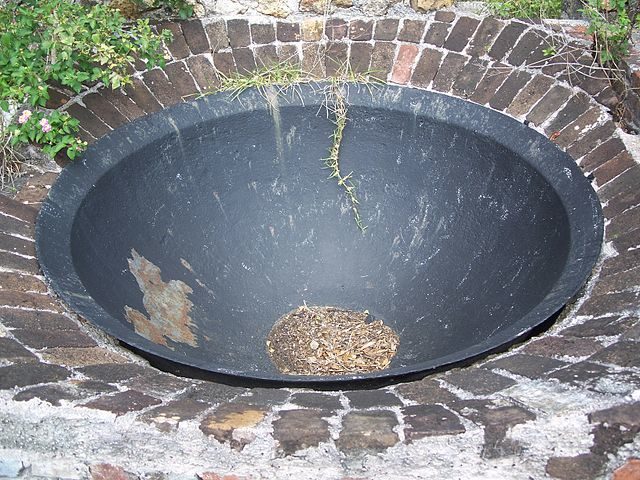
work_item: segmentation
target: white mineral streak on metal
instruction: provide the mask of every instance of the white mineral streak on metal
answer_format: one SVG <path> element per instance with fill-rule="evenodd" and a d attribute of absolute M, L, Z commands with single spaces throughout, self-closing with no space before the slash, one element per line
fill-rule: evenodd
<path fill-rule="evenodd" d="M 274 133 L 278 157 L 278 162 L 282 165 L 284 158 L 284 148 L 282 134 L 282 129 L 281 118 L 278 94 L 277 90 L 274 87 L 270 86 L 264 90 L 268 104 L 270 113 L 273 119 L 274 125 Z"/>

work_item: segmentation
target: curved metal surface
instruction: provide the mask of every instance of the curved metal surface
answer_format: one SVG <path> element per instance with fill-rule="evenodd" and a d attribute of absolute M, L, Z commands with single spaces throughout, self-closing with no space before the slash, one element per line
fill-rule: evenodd
<path fill-rule="evenodd" d="M 64 169 L 41 210 L 36 231 L 39 260 L 55 291 L 76 311 L 123 342 L 157 356 L 208 371 L 251 379 L 296 383 L 333 382 L 391 378 L 428 371 L 489 352 L 523 336 L 558 312 L 582 287 L 599 255 L 603 226 L 600 202 L 574 161 L 537 132 L 504 115 L 461 100 L 431 92 L 384 85 L 373 92 L 358 86 L 349 87 L 349 116 L 341 151 L 342 170 L 352 172 L 367 233 L 358 231 L 343 193 L 323 168 L 333 126 L 321 106 L 325 96 L 318 86 L 303 86 L 269 104 L 257 91 L 247 91 L 233 102 L 224 93 L 181 104 L 122 127 L 93 144 L 81 159 Z M 324 377 L 281 375 L 269 361 L 263 342 L 277 318 L 302 303 L 368 310 L 400 333 L 400 348 L 389 369 L 371 374 Z"/>

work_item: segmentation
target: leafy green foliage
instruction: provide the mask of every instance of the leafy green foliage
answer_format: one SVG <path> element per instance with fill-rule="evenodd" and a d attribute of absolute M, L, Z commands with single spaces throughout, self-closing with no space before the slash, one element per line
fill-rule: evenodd
<path fill-rule="evenodd" d="M 636 20 L 635 18 L 630 18 L 628 0 L 588 0 L 581 12 L 590 22 L 587 33 L 593 35 L 596 45 L 596 49 L 601 63 L 616 62 L 629 53 L 630 39 L 632 30 Z M 636 17 L 632 12 L 631 17 Z"/>
<path fill-rule="evenodd" d="M 170 39 L 170 32 L 166 30 L 160 35 L 154 34 L 146 19 L 129 25 L 120 13 L 104 5 L 88 7 L 66 0 L 10 0 L 0 7 L 0 108 L 8 113 L 12 107 L 27 103 L 34 111 L 28 121 L 14 127 L 14 142 L 35 142 L 42 145 L 47 153 L 54 154 L 64 149 L 71 158 L 85 145 L 74 138 L 79 124 L 67 114 L 56 112 L 45 113 L 50 84 L 54 83 L 79 93 L 84 85 L 100 82 L 114 89 L 130 83 L 131 79 L 127 70 L 134 57 L 144 59 L 149 67 L 163 66 L 162 43 Z M 51 128 L 43 128 L 39 123 L 43 118 Z"/>
<path fill-rule="evenodd" d="M 192 16 L 194 12 L 193 5 L 184 0 L 134 0 L 141 10 L 162 8 L 166 8 L 171 12 L 177 13 L 180 18 L 184 20 Z"/>
<path fill-rule="evenodd" d="M 495 15 L 505 18 L 559 18 L 562 13 L 562 0 L 488 0 L 489 7 Z"/>

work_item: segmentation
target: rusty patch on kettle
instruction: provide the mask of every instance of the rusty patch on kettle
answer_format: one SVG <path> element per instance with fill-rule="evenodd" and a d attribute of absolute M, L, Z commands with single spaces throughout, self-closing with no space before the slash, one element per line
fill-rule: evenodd
<path fill-rule="evenodd" d="M 167 342 L 168 339 L 193 346 L 197 346 L 197 338 L 191 329 L 196 327 L 189 315 L 193 304 L 188 297 L 193 291 L 188 285 L 179 280 L 162 281 L 160 268 L 137 253 L 135 249 L 131 249 L 131 257 L 128 261 L 129 267 L 137 282 L 143 294 L 143 304 L 149 316 L 148 317 L 139 311 L 125 305 L 125 313 L 128 320 L 134 326 L 136 333 L 153 342 L 172 348 Z"/>

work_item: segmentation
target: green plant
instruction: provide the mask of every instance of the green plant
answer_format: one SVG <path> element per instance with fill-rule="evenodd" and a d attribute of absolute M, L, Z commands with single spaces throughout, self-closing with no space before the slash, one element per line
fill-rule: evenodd
<path fill-rule="evenodd" d="M 589 21 L 587 33 L 593 36 L 596 50 L 600 63 L 605 64 L 611 62 L 616 62 L 629 53 L 631 34 L 637 20 L 637 10 L 625 0 L 587 0 L 581 12 Z"/>
<path fill-rule="evenodd" d="M 165 8 L 172 12 L 177 13 L 180 18 L 184 20 L 192 16 L 194 12 L 194 5 L 185 0 L 132 0 L 138 6 L 141 11 L 152 9 Z"/>
<path fill-rule="evenodd" d="M 125 19 L 119 12 L 102 5 L 87 7 L 69 0 L 10 0 L 0 6 L 0 109 L 10 114 L 26 104 L 27 108 L 10 128 L 12 144 L 31 142 L 40 144 L 44 151 L 52 155 L 64 150 L 71 159 L 86 145 L 76 138 L 79 123 L 66 113 L 46 109 L 50 85 L 55 84 L 79 94 L 84 86 L 100 82 L 114 89 L 129 83 L 131 79 L 127 69 L 136 56 L 147 62 L 148 67 L 163 65 L 162 44 L 170 39 L 170 32 L 166 30 L 159 35 L 154 33 L 146 20 L 139 20 L 133 24 L 127 24 Z"/>
<path fill-rule="evenodd" d="M 489 7 L 494 14 L 501 17 L 506 18 L 559 18 L 562 13 L 562 0 L 488 0 Z"/>

